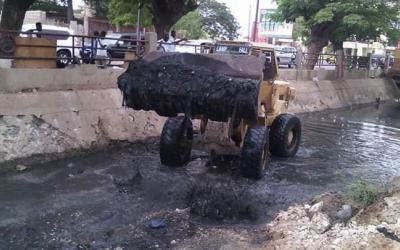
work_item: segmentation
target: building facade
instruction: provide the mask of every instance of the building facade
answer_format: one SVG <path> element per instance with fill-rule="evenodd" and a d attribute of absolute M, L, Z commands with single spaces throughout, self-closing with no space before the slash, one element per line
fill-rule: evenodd
<path fill-rule="evenodd" d="M 276 1 L 266 0 L 264 1 L 260 0 L 260 6 L 258 24 L 258 30 L 256 40 L 258 42 L 266 43 L 281 46 L 292 45 L 294 41 L 292 36 L 293 30 L 293 23 L 283 23 L 272 20 L 271 16 L 276 12 L 277 6 Z"/>
<path fill-rule="evenodd" d="M 293 23 L 285 23 L 277 22 L 271 19 L 271 15 L 275 13 L 276 9 L 261 9 L 260 12 L 259 35 L 259 42 L 265 42 L 271 44 L 277 45 L 281 45 L 289 43 L 293 43 L 292 33 L 293 33 Z"/>

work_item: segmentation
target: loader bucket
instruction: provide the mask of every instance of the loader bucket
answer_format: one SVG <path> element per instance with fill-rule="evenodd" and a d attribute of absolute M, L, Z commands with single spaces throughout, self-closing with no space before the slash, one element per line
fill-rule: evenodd
<path fill-rule="evenodd" d="M 229 118 L 255 120 L 257 119 L 259 87 L 263 77 L 265 58 L 245 55 L 205 54 L 166 53 L 154 52 L 149 54 L 142 59 L 131 62 L 127 71 L 118 78 L 118 86 L 123 94 L 125 105 L 136 110 L 152 110 L 163 116 L 172 117 L 182 113 L 192 117 L 203 116 L 211 120 L 225 122 Z"/>

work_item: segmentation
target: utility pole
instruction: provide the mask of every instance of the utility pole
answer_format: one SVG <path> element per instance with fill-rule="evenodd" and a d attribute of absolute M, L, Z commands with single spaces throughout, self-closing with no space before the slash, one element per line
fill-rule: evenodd
<path fill-rule="evenodd" d="M 253 6 L 249 5 L 249 10 L 248 25 L 248 40 L 250 43 L 251 37 L 251 13 L 252 7 Z"/>
<path fill-rule="evenodd" d="M 257 0 L 256 8 L 256 12 L 254 25 L 253 36 L 253 42 L 257 41 L 256 40 L 257 31 L 258 25 L 258 20 L 259 8 L 260 0 Z"/>
<path fill-rule="evenodd" d="M 140 22 L 141 10 L 143 3 L 143 1 L 139 1 L 138 6 L 137 20 L 136 29 L 136 49 L 137 55 L 139 55 L 140 49 L 140 44 L 141 43 L 137 42 L 141 40 L 140 29 Z"/>

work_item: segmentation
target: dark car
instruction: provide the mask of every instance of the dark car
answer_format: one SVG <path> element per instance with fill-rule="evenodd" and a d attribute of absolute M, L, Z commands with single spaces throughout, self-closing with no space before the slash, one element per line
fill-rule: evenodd
<path fill-rule="evenodd" d="M 376 69 L 379 68 L 384 69 L 386 64 L 386 60 L 388 57 L 389 61 L 389 67 L 392 67 L 394 63 L 394 56 L 392 55 L 387 55 L 389 56 L 383 55 L 372 55 L 371 58 L 371 66 Z"/>
<path fill-rule="evenodd" d="M 109 33 L 102 41 L 102 42 L 107 48 L 107 54 L 109 58 L 114 59 L 123 59 L 125 56 L 125 52 L 132 51 L 132 52 L 136 51 L 136 44 L 137 44 L 136 40 L 137 34 L 135 33 Z M 143 51 L 144 47 L 144 42 L 140 43 L 140 53 Z M 144 34 L 141 34 L 141 40 L 145 40 L 144 38 Z"/>

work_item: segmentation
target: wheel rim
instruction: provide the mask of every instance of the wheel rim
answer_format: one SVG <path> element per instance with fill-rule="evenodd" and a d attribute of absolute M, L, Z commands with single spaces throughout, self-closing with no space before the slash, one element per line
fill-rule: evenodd
<path fill-rule="evenodd" d="M 64 64 L 68 64 L 69 60 L 67 55 L 63 53 L 62 52 L 59 56 L 60 58 L 60 62 Z"/>

